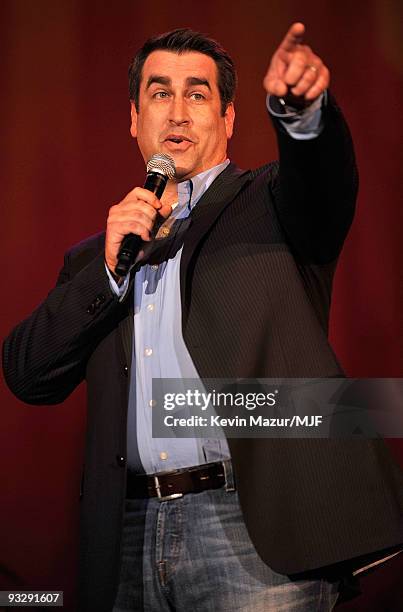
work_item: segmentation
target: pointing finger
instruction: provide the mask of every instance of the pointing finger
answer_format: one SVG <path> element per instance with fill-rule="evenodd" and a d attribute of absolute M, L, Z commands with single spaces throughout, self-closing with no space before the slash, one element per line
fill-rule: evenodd
<path fill-rule="evenodd" d="M 304 32 L 305 34 L 305 26 L 303 23 L 297 22 L 290 27 L 282 42 L 281 43 L 279 48 L 287 52 L 293 52 L 297 47 L 297 45 L 302 43 Z"/>

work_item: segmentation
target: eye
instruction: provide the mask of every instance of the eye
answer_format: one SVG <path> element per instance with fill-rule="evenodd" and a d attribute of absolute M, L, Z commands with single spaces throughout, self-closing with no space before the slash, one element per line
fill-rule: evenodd
<path fill-rule="evenodd" d="M 202 94 L 198 92 L 194 92 L 189 96 L 196 101 L 201 101 L 205 99 L 205 96 Z"/>
<path fill-rule="evenodd" d="M 158 99 L 163 99 L 169 96 L 168 92 L 164 91 L 158 91 L 154 93 L 152 97 Z"/>

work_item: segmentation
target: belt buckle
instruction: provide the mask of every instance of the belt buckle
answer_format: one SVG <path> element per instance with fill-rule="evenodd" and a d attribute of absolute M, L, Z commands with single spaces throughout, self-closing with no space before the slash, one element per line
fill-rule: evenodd
<path fill-rule="evenodd" d="M 170 495 L 164 496 L 161 495 L 161 489 L 158 476 L 154 474 L 154 483 L 157 493 L 157 497 L 159 501 L 167 501 L 180 498 L 183 497 L 183 493 L 174 493 Z"/>

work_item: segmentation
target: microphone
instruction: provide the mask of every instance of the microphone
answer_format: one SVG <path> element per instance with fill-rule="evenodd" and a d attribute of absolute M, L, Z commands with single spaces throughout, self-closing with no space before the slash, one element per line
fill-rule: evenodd
<path fill-rule="evenodd" d="M 169 155 L 158 153 L 153 155 L 147 163 L 147 176 L 143 187 L 156 195 L 159 200 L 162 195 L 168 181 L 174 178 L 176 171 L 174 160 Z M 120 277 L 126 276 L 134 262 L 141 246 L 142 240 L 140 236 L 131 233 L 125 236 L 121 244 L 118 256 L 118 262 L 115 268 L 115 274 Z"/>

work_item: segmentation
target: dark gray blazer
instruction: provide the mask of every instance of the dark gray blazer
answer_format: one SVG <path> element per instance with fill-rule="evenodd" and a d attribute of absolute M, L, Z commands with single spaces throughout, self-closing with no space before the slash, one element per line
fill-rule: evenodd
<path fill-rule="evenodd" d="M 192 212 L 181 261 L 182 326 L 185 342 L 201 377 L 336 377 L 343 374 L 326 339 L 332 280 L 337 258 L 352 219 L 357 186 L 353 149 L 347 127 L 332 98 L 324 112 L 325 128 L 319 137 L 310 141 L 293 141 L 276 122 L 281 161 L 253 171 L 242 171 L 231 164 L 212 184 Z M 7 384 L 22 401 L 37 404 L 61 403 L 82 380 L 86 379 L 88 392 L 87 440 L 81 503 L 81 535 L 80 610 L 109 612 L 113 605 L 119 577 L 120 540 L 125 491 L 126 421 L 132 335 L 131 290 L 122 304 L 111 291 L 103 265 L 104 234 L 86 240 L 68 252 L 56 286 L 37 310 L 11 333 L 4 345 L 4 367 Z M 252 540 L 263 560 L 277 572 L 291 574 L 333 565 L 351 558 L 358 567 L 358 557 L 402 543 L 403 477 L 382 441 L 350 440 L 229 439 L 244 518 Z"/>

